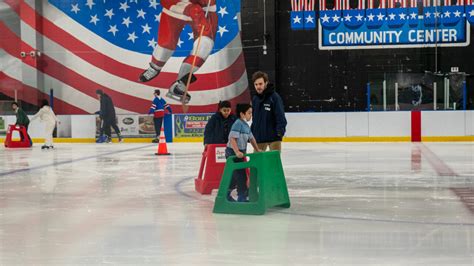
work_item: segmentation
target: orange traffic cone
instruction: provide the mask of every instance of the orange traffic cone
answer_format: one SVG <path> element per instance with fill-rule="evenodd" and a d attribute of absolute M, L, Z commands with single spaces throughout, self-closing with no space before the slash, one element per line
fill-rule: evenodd
<path fill-rule="evenodd" d="M 168 153 L 167 147 L 164 130 L 163 126 L 162 125 L 161 130 L 159 141 L 157 153 L 154 154 L 156 155 L 170 155 L 170 153 Z"/>

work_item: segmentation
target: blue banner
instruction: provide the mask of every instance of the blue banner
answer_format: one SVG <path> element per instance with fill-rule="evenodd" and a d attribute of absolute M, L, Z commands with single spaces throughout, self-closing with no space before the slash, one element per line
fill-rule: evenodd
<path fill-rule="evenodd" d="M 474 25 L 474 5 L 454 5 L 452 6 L 429 6 L 421 8 L 400 7 L 392 8 L 347 9 L 341 10 L 335 9 L 319 11 L 319 49 L 350 49 L 395 47 L 400 48 L 436 46 L 466 46 L 470 44 L 470 25 Z"/>
<path fill-rule="evenodd" d="M 376 46 L 393 46 L 402 47 L 430 45 L 437 43 L 438 45 L 459 44 L 463 44 L 468 45 L 469 38 L 467 34 L 466 20 L 462 19 L 453 19 L 445 18 L 444 23 L 436 23 L 435 20 L 428 22 L 431 25 L 438 24 L 438 27 L 428 27 L 427 22 L 426 17 L 421 19 L 421 23 L 415 23 L 415 19 L 409 20 L 410 12 L 401 12 L 390 9 L 386 10 L 367 10 L 365 23 L 357 27 L 353 25 L 349 26 L 345 23 L 341 23 L 336 26 L 333 20 L 332 23 L 322 22 L 323 18 L 320 18 L 321 23 L 320 38 L 320 49 L 343 48 L 352 49 L 360 47 L 369 48 Z M 458 11 L 455 9 L 445 10 L 445 12 Z M 418 15 L 414 13 L 413 17 L 417 17 L 418 21 Z M 407 19 L 400 19 L 400 15 L 405 18 Z M 399 9 L 401 10 L 410 11 L 407 9 Z M 429 12 L 432 10 L 424 10 Z"/>
<path fill-rule="evenodd" d="M 304 11 L 304 29 L 308 30 L 311 29 L 315 29 L 316 27 L 316 15 L 315 11 Z"/>
<path fill-rule="evenodd" d="M 466 12 L 465 14 L 467 19 L 470 23 L 474 24 L 474 5 L 467 5 L 466 8 Z"/>
<path fill-rule="evenodd" d="M 304 12 L 302 11 L 291 11 L 291 28 L 294 30 L 303 29 L 304 27 Z"/>

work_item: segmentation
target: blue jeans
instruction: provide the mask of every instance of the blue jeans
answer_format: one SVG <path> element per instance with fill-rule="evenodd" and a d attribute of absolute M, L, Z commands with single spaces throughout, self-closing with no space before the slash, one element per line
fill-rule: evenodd
<path fill-rule="evenodd" d="M 236 170 L 232 173 L 232 177 L 231 184 L 229 188 L 231 191 L 236 185 L 237 189 L 237 192 L 238 196 L 245 196 L 247 193 L 248 188 L 246 183 L 247 179 L 246 169 L 238 169 L 240 170 Z M 227 147 L 225 151 L 225 155 L 226 157 L 227 158 L 236 154 L 235 153 L 232 148 Z M 244 162 L 244 158 L 236 158 L 235 157 L 234 162 Z M 245 154 L 247 150 L 240 150 L 241 152 Z"/>

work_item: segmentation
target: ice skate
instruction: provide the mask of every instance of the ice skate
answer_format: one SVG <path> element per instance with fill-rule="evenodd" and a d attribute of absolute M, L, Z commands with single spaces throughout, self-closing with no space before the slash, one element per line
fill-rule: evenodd
<path fill-rule="evenodd" d="M 150 62 L 150 67 L 143 72 L 139 77 L 139 81 L 142 82 L 147 82 L 151 80 L 157 76 L 160 72 L 160 68 L 155 64 L 152 62 Z"/>
<path fill-rule="evenodd" d="M 96 143 L 104 143 L 105 142 L 107 137 L 103 135 L 101 136 L 100 136 L 96 139 Z"/>
<path fill-rule="evenodd" d="M 181 102 L 183 101 L 183 96 L 185 91 L 186 85 L 180 80 L 179 80 L 174 83 L 173 84 L 167 93 L 166 96 L 171 99 Z M 187 93 L 186 94 L 184 102 L 187 104 L 191 100 L 191 96 Z"/>

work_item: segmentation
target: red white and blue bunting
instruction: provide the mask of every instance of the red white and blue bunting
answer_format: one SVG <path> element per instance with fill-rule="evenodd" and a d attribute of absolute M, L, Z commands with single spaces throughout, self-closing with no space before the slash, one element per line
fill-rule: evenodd
<path fill-rule="evenodd" d="M 304 29 L 309 30 L 316 28 L 316 13 L 314 9 L 316 0 L 290 0 L 292 9 L 290 17 L 290 25 L 293 30 L 300 30 Z"/>

